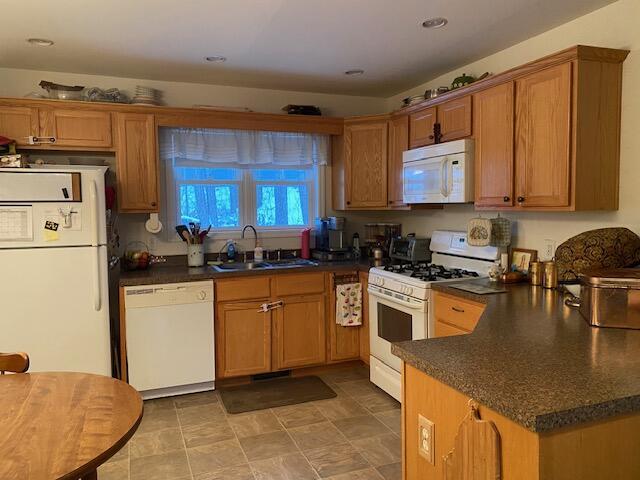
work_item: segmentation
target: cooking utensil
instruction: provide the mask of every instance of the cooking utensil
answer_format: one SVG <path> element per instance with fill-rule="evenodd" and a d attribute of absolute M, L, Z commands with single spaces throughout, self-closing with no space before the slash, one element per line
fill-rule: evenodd
<path fill-rule="evenodd" d="M 40 87 L 44 89 L 48 92 L 50 98 L 56 99 L 71 100 L 81 100 L 84 86 L 71 86 L 56 84 L 52 82 L 42 80 L 39 84 Z"/>
<path fill-rule="evenodd" d="M 191 235 L 188 228 L 184 225 L 178 225 L 174 228 L 182 240 L 189 244 L 190 242 L 191 244 Z"/>
<path fill-rule="evenodd" d="M 435 98 L 444 93 L 448 92 L 449 88 L 445 86 L 441 86 L 433 89 L 427 89 L 424 94 L 424 98 L 427 100 Z"/>

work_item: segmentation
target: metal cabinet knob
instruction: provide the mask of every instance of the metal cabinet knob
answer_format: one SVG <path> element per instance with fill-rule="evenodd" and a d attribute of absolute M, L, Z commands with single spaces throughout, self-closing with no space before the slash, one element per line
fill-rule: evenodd
<path fill-rule="evenodd" d="M 508 202 L 510 201 L 510 197 L 508 196 L 504 196 L 503 199 L 504 202 Z"/>
<path fill-rule="evenodd" d="M 521 203 L 525 201 L 525 198 L 523 196 L 519 196 L 517 199 L 518 202 Z"/>

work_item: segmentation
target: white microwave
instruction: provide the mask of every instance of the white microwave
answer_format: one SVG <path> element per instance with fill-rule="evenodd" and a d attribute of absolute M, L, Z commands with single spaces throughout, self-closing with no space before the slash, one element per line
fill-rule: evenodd
<path fill-rule="evenodd" d="M 473 148 L 473 139 L 465 139 L 404 151 L 403 156 L 403 201 L 407 204 L 434 203 L 465 203 L 474 201 Z"/>

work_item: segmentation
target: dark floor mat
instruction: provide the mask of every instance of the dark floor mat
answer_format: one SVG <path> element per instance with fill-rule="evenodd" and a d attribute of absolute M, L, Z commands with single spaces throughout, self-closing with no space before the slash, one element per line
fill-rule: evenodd
<path fill-rule="evenodd" d="M 248 385 L 227 388 L 219 391 L 223 403 L 228 413 L 234 414 L 283 406 L 336 397 L 337 395 L 332 389 L 317 376 L 308 376 L 304 377 L 283 378 L 255 381 Z"/>

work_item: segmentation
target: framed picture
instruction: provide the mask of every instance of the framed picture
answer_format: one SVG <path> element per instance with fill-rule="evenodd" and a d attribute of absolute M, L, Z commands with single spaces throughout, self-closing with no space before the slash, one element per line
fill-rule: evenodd
<path fill-rule="evenodd" d="M 530 263 L 537 260 L 537 251 L 533 250 L 517 248 L 513 248 L 512 251 L 511 263 L 510 261 L 512 271 L 517 271 L 528 275 Z"/>

